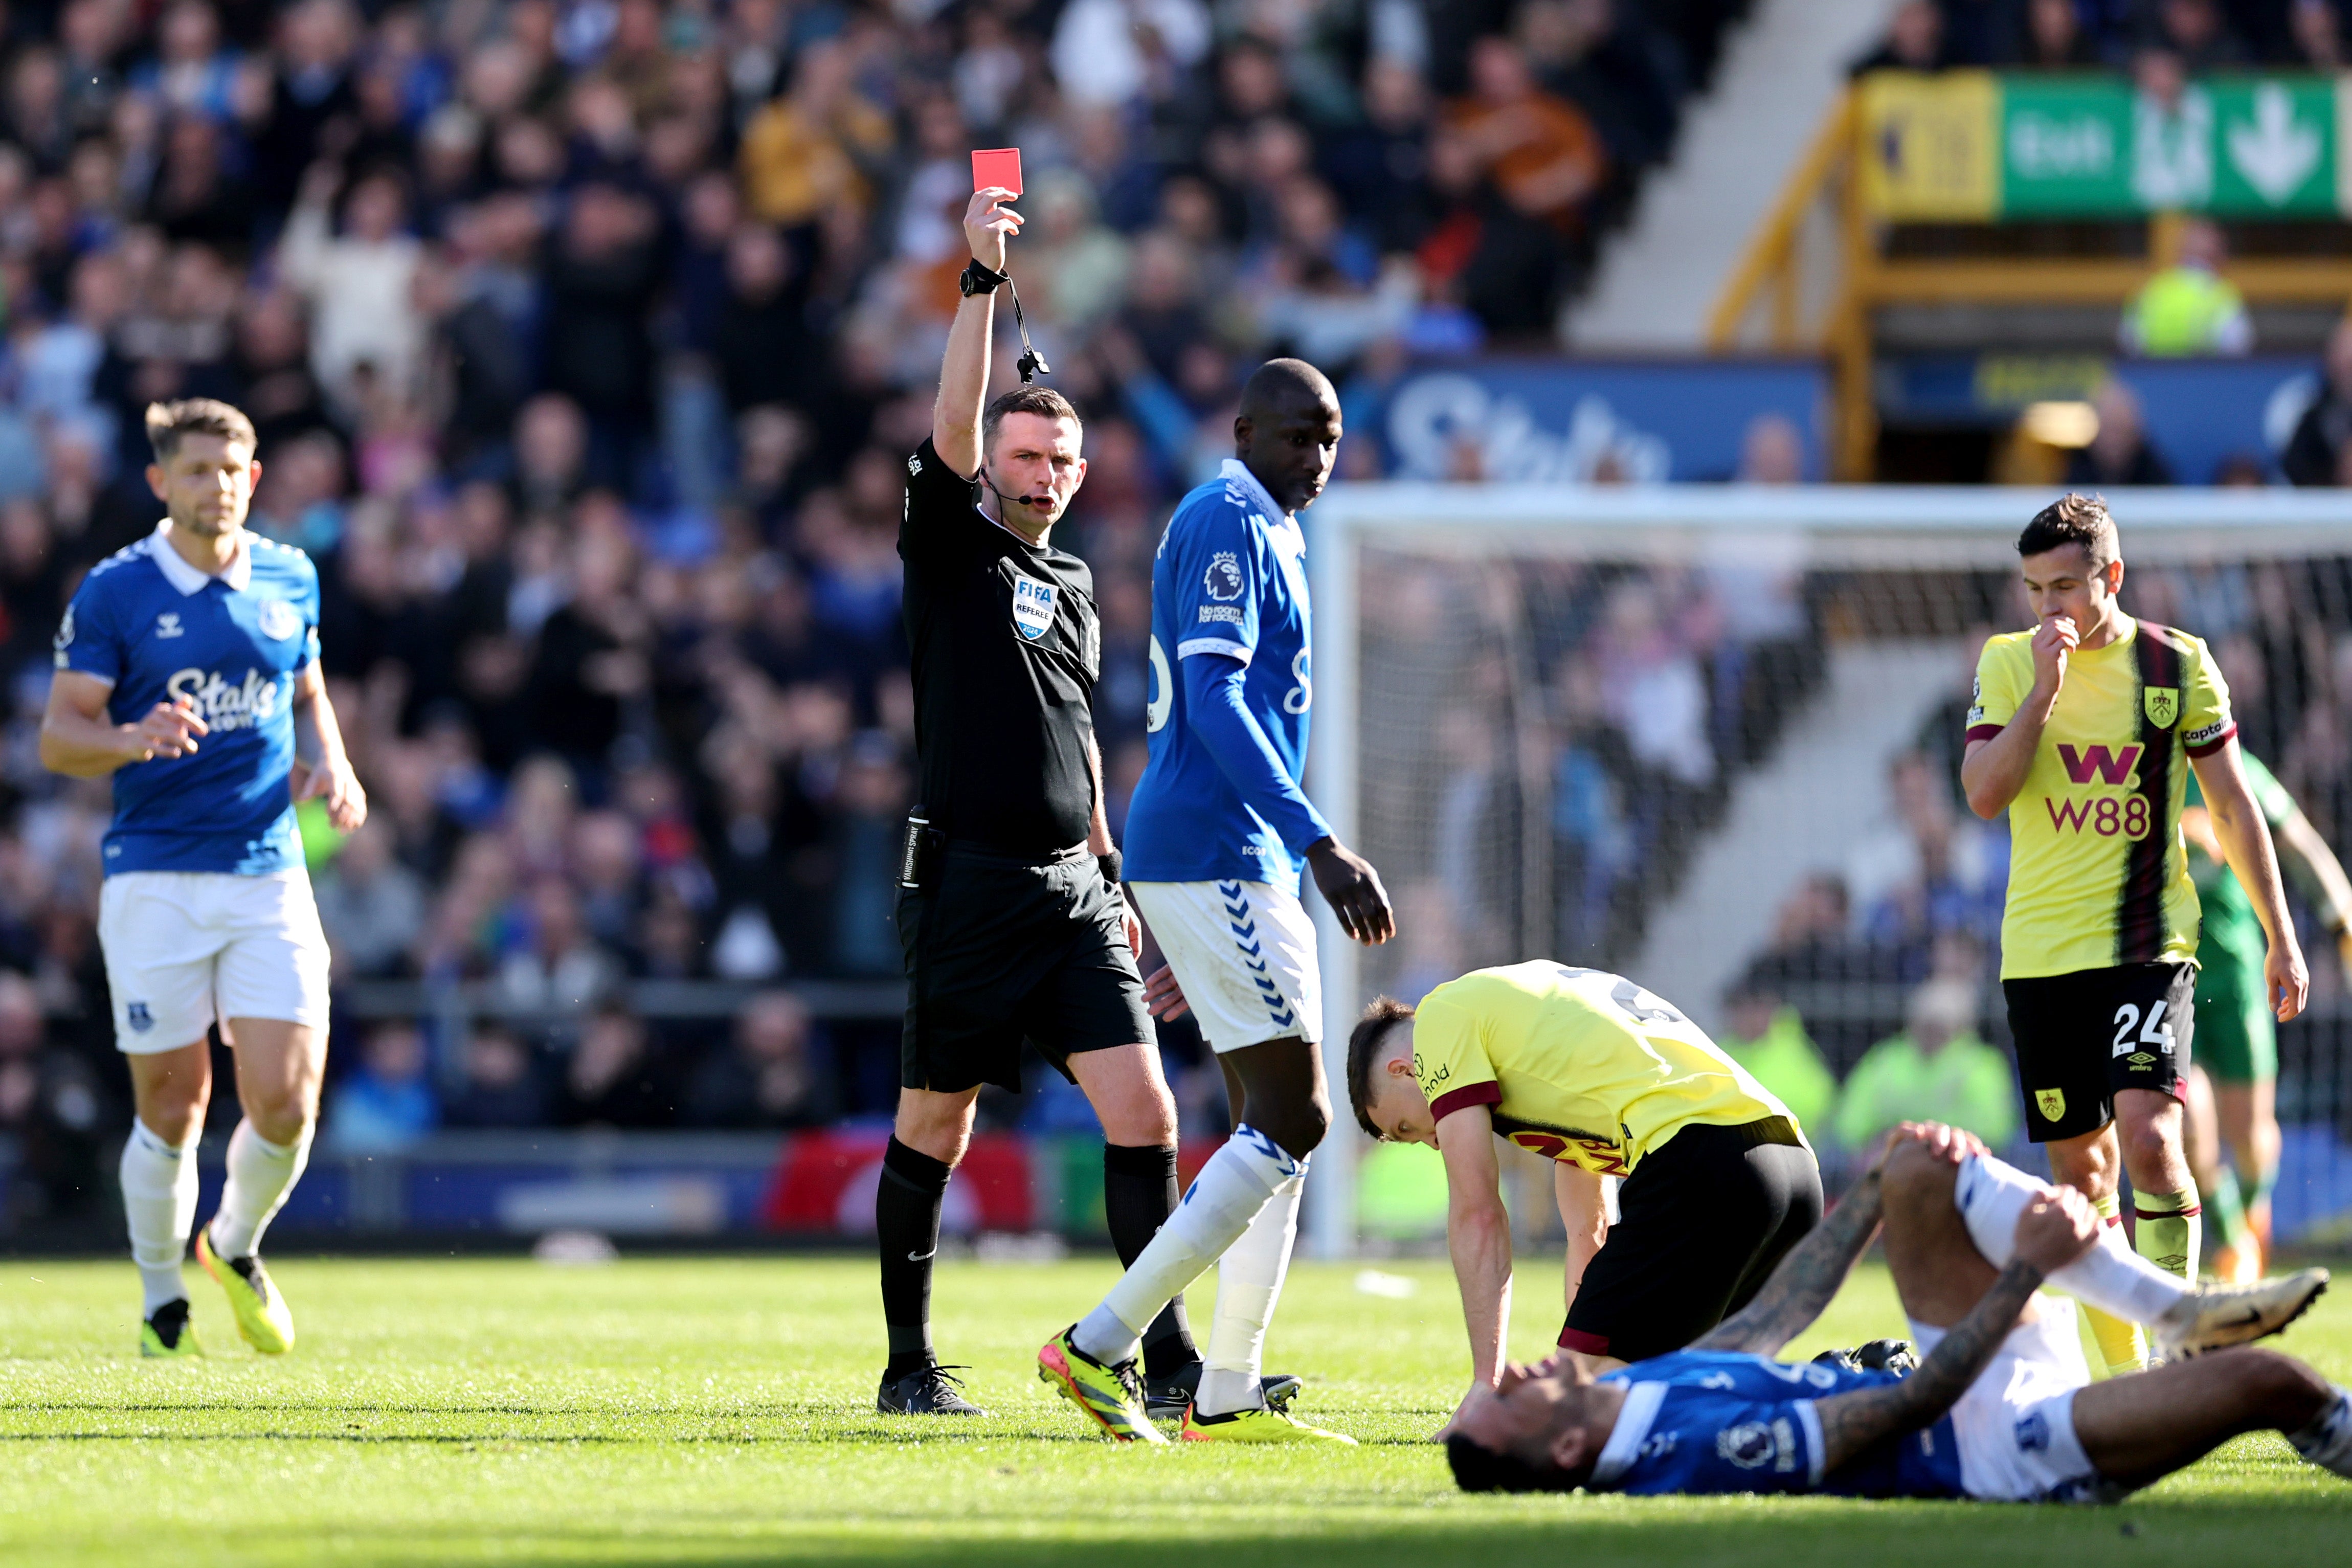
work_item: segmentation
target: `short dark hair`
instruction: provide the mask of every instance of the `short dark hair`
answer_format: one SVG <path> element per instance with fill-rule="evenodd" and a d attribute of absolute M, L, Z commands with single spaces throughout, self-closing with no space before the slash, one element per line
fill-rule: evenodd
<path fill-rule="evenodd" d="M 1347 1084 L 1356 1119 L 1366 1134 L 1377 1140 L 1383 1136 L 1369 1116 L 1372 1065 L 1380 1054 L 1381 1040 L 1393 1024 L 1414 1017 L 1415 1006 L 1382 994 L 1369 1005 L 1349 1034 L 1347 1062 Z"/>
<path fill-rule="evenodd" d="M 151 403 L 144 412 L 144 426 L 157 461 L 167 461 L 177 450 L 183 437 L 190 433 L 211 435 L 251 447 L 258 447 L 254 425 L 243 412 L 228 403 L 210 398 L 192 398 L 165 403 Z"/>
<path fill-rule="evenodd" d="M 2095 574 L 2119 558 L 2119 535 L 2103 497 L 2071 492 L 2035 514 L 2019 538 L 2017 547 L 2021 557 L 2028 557 L 2073 545 L 2084 547 Z"/>
<path fill-rule="evenodd" d="M 1084 426 L 1073 405 L 1062 393 L 1050 387 L 1024 384 L 1005 392 L 987 405 L 982 417 L 981 435 L 982 456 L 990 452 L 1003 418 L 1012 414 L 1032 415 L 1054 420 L 1066 419 Z"/>
<path fill-rule="evenodd" d="M 1459 1489 L 1471 1492 L 1562 1492 L 1573 1490 L 1590 1478 L 1590 1468 L 1572 1471 L 1555 1467 L 1537 1467 L 1511 1455 L 1496 1453 L 1458 1432 L 1447 1437 L 1447 1458 Z"/>

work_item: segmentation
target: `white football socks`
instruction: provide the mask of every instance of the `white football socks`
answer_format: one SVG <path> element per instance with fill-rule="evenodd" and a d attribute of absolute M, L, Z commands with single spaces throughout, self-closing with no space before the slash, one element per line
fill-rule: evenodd
<path fill-rule="evenodd" d="M 1218 1294 L 1195 1405 L 1203 1415 L 1264 1406 L 1261 1373 L 1265 1335 L 1291 1257 L 1304 1184 L 1304 1173 L 1285 1179 L 1220 1260 Z"/>
<path fill-rule="evenodd" d="M 306 1164 L 313 1136 L 309 1127 L 291 1147 L 271 1143 L 257 1133 L 249 1119 L 241 1119 L 230 1139 L 226 1156 L 227 1173 L 220 1205 L 208 1228 L 209 1243 L 222 1258 L 246 1258 L 257 1251 L 263 1231 L 280 1208 Z"/>
<path fill-rule="evenodd" d="M 1304 1174 L 1305 1162 L 1293 1159 L 1264 1134 L 1243 1123 L 1207 1163 L 1171 1215 L 1097 1307 L 1077 1324 L 1073 1342 L 1080 1352 L 1101 1364 L 1113 1365 L 1136 1354 L 1141 1331 L 1171 1300 L 1189 1287 L 1238 1239 L 1283 1183 Z"/>
<path fill-rule="evenodd" d="M 142 1317 L 151 1317 L 163 1305 L 186 1296 L 180 1268 L 193 1227 L 199 1192 L 194 1135 L 184 1146 L 173 1147 L 135 1118 L 120 1161 L 119 1174 L 132 1256 L 142 1277 L 143 1298 Z"/>
<path fill-rule="evenodd" d="M 2320 1415 L 2301 1431 L 2287 1435 L 2287 1440 L 2305 1459 L 2347 1479 L 2352 1479 L 2352 1392 L 2335 1384 L 2336 1400 Z"/>
<path fill-rule="evenodd" d="M 2148 1325 L 2157 1322 L 2166 1310 L 2194 1292 L 2192 1284 L 2139 1258 L 2116 1226 L 2102 1226 L 2098 1241 L 2083 1258 L 2049 1276 L 2050 1284 L 2115 1317 Z M 2046 1185 L 1990 1155 L 1975 1155 L 1960 1165 L 1954 1199 L 1979 1252 L 1997 1268 L 2004 1266 L 2012 1255 L 2017 1222 L 2030 1202 L 2048 1189 Z"/>

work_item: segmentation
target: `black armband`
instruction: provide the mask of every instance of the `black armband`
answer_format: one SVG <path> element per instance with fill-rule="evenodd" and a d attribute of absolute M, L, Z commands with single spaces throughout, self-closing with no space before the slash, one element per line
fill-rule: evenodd
<path fill-rule="evenodd" d="M 1106 886 L 1114 894 L 1119 894 L 1123 879 L 1123 855 L 1116 846 L 1097 858 Z"/>
<path fill-rule="evenodd" d="M 1010 274 L 991 269 L 975 258 L 971 260 L 958 279 L 961 295 L 967 298 L 977 294 L 990 293 L 1010 280 Z"/>

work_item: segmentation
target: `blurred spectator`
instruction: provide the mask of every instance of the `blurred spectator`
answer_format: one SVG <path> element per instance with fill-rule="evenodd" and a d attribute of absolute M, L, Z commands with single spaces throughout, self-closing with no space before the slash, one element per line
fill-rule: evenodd
<path fill-rule="evenodd" d="M 470 1033 L 464 1050 L 462 1088 L 445 1106 L 444 1122 L 453 1128 L 528 1128 L 545 1124 L 549 1108 L 547 1092 L 530 1050 L 509 1030 L 478 1026 Z"/>
<path fill-rule="evenodd" d="M 2097 39 L 2084 28 L 2075 0 L 2028 0 L 2023 52 L 2018 64 L 2032 69 L 2070 71 L 2095 68 L 2100 62 Z"/>
<path fill-rule="evenodd" d="M 811 42 L 800 50 L 789 94 L 767 104 L 744 129 L 740 163 L 748 203 L 753 214 L 766 221 L 788 225 L 804 222 L 831 207 L 862 214 L 872 198 L 866 166 L 877 163 L 889 145 L 893 131 L 887 118 L 863 96 L 855 79 L 856 61 L 842 42 Z"/>
<path fill-rule="evenodd" d="M 1848 69 L 1853 77 L 1875 70 L 1937 71 L 1949 64 L 1945 47 L 1945 16 L 1934 0 L 1901 0 L 1889 21 L 1887 33 L 1877 47 L 1856 60 Z"/>
<path fill-rule="evenodd" d="M 413 294 L 420 251 L 416 241 L 402 233 L 404 200 L 399 183 L 387 174 L 362 177 L 344 196 L 341 233 L 331 234 L 330 205 L 342 179 L 338 168 L 321 163 L 304 177 L 299 204 L 289 219 L 278 258 L 288 281 L 311 305 L 311 364 L 330 399 L 347 415 L 356 413 L 362 400 L 362 371 L 396 395 L 405 395 L 415 380 L 421 358 L 423 331 Z"/>
<path fill-rule="evenodd" d="M 1794 422 L 1784 416 L 1770 414 L 1757 416 L 1744 433 L 1738 478 L 1740 482 L 1781 485 L 1802 483 L 1805 476 L 1805 437 Z"/>
<path fill-rule="evenodd" d="M 1911 998 L 1906 1030 L 1872 1047 L 1847 1077 L 1835 1114 L 1835 1137 L 1848 1151 L 1859 1152 L 1886 1131 L 1905 1121 L 1937 1121 L 1972 1131 L 1997 1151 L 2017 1137 L 2020 1113 L 2016 1089 L 2006 1056 L 1976 1037 L 1977 1003 L 1974 986 L 1958 978 L 1937 978 L 1919 986 Z"/>
<path fill-rule="evenodd" d="M 423 928 L 428 898 L 423 879 L 395 858 L 397 830 L 381 818 L 371 820 L 350 837 L 316 880 L 315 896 L 338 979 L 386 976 L 403 969 Z"/>
<path fill-rule="evenodd" d="M 24 974 L 0 970 L 0 1234 L 36 1220 L 72 1217 L 96 1208 L 106 1192 L 99 1166 L 100 1138 L 114 1134 L 115 1110 L 85 1058 L 49 1047 L 37 989 Z"/>
<path fill-rule="evenodd" d="M 2091 444 L 2069 455 L 2064 481 L 2069 488 L 2089 490 L 2128 485 L 2172 485 L 2173 472 L 2146 436 L 2141 406 L 2137 396 L 2122 382 L 2111 376 L 2101 384 L 2092 399 L 2098 424 Z"/>
<path fill-rule="evenodd" d="M 2248 353 L 2253 346 L 2252 324 L 2240 291 L 2218 272 L 2226 257 L 2226 243 L 2218 226 L 2202 218 L 2181 219 L 2179 260 L 2154 275 L 2125 310 L 2119 338 L 2126 352 L 2151 357 Z"/>
<path fill-rule="evenodd" d="M 2287 479 L 2297 486 L 2338 485 L 2341 454 L 2352 448 L 2352 317 L 2334 327 L 2326 342 L 2318 393 L 2299 418 L 2280 460 Z"/>
<path fill-rule="evenodd" d="M 412 1022 L 380 1023 L 369 1031 L 362 1047 L 360 1064 L 332 1087 L 324 1124 L 328 1142 L 335 1152 L 349 1153 L 388 1153 L 407 1148 L 431 1133 L 440 1123 L 440 1109 L 427 1075 L 427 1058 L 421 1033 Z"/>
<path fill-rule="evenodd" d="M 1606 153 L 1588 117 L 1574 105 L 1544 90 L 1537 81 L 1519 46 L 1507 37 L 1481 37 L 1472 47 L 1470 64 L 1471 94 L 1449 107 L 1447 120 L 1503 196 L 1516 210 L 1567 228 L 1599 187 L 1606 170 Z"/>
<path fill-rule="evenodd" d="M 2244 42 L 2232 31 L 2218 0 L 2158 0 L 2147 7 L 2148 41 L 2179 57 L 2191 73 L 2201 74 L 2248 63 L 2251 55 Z"/>
<path fill-rule="evenodd" d="M 676 1099 L 651 1051 L 648 1033 L 643 1022 L 624 1009 L 614 1006 L 600 1009 L 586 1021 L 566 1065 L 556 1118 L 564 1126 L 601 1125 L 626 1130 L 672 1125 L 677 1118 Z"/>
<path fill-rule="evenodd" d="M 2348 59 L 2344 42 L 2344 19 L 2338 15 L 2334 0 L 2290 0 L 2289 25 L 2296 57 L 2295 63 L 2315 70 L 2332 74 L 2345 70 Z"/>
<path fill-rule="evenodd" d="M 1726 1025 L 1715 1038 L 1728 1055 L 1785 1105 L 1811 1137 L 1819 1138 L 1829 1129 L 1839 1085 L 1806 1030 L 1800 1015 L 1767 984 L 1737 984 L 1726 999 Z"/>
<path fill-rule="evenodd" d="M 730 1042 L 709 1056 L 694 1076 L 688 1098 L 688 1117 L 696 1125 L 751 1128 L 793 1128 L 824 1124 L 836 1115 L 837 1099 L 829 1077 L 812 1051 L 813 1028 L 806 1006 L 788 992 L 772 991 L 754 996 L 739 1013 Z"/>

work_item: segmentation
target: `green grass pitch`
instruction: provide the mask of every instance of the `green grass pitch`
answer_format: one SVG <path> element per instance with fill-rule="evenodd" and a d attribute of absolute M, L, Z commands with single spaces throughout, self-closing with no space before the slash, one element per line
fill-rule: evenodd
<path fill-rule="evenodd" d="M 301 1343 L 268 1363 L 241 1345 L 216 1289 L 189 1268 L 206 1362 L 144 1364 L 134 1354 L 136 1281 L 128 1264 L 0 1261 L 0 1563 L 737 1563 L 819 1560 L 989 1564 L 1478 1563 L 1609 1564 L 1945 1563 L 2252 1565 L 2352 1563 L 2352 1485 L 2303 1466 L 2276 1436 L 2249 1437 L 2118 1510 L 2073 1510 L 1775 1499 L 1464 1498 L 1427 1436 L 1451 1407 L 1467 1370 L 1456 1302 L 1443 1262 L 1384 1265 L 1418 1286 L 1406 1300 L 1359 1292 L 1355 1266 L 1301 1264 L 1270 1336 L 1270 1363 L 1309 1379 L 1300 1412 L 1361 1438 L 1360 1449 L 1113 1448 L 1033 1379 L 1030 1356 L 1109 1281 L 1108 1260 L 943 1266 L 936 1294 L 940 1344 L 994 1415 L 982 1422 L 920 1422 L 872 1413 L 879 1323 L 866 1259 L 625 1260 L 606 1268 L 556 1268 L 521 1261 L 321 1261 L 289 1258 L 276 1270 L 299 1316 Z M 1800 1352 L 1901 1331 L 1885 1275 L 1861 1273 Z M 2328 1299 L 2282 1342 L 2341 1380 L 2352 1380 L 2352 1292 Z M 1557 1312 L 1549 1269 L 1524 1262 L 1516 1347 L 1541 1347 Z"/>

